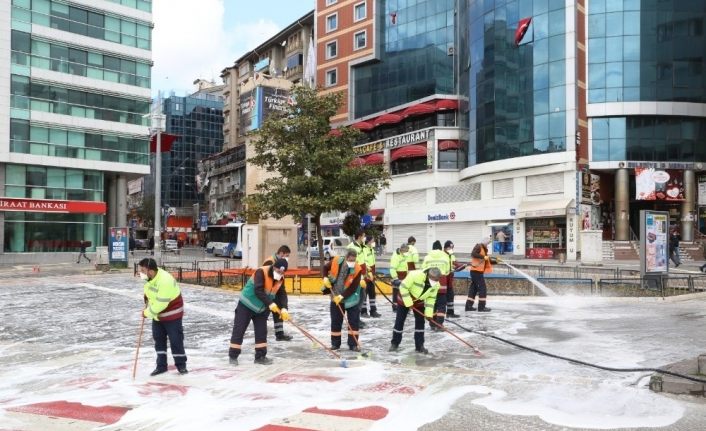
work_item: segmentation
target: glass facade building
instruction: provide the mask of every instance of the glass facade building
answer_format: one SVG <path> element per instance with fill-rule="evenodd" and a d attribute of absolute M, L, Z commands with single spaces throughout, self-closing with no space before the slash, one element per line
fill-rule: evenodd
<path fill-rule="evenodd" d="M 0 28 L 7 29 L 8 40 L 0 40 L 0 79 L 7 85 L 0 85 L 0 111 L 0 206 L 0 252 L 78 252 L 80 241 L 90 241 L 90 249 L 105 244 L 107 227 L 127 225 L 127 181 L 149 173 L 148 115 L 150 104 L 152 2 L 148 0 L 114 0 L 103 7 L 94 5 L 87 7 L 59 0 L 11 0 L 9 7 L 0 12 Z M 51 212 L 52 205 L 65 208 L 64 212 Z"/>
<path fill-rule="evenodd" d="M 453 53 L 455 36 L 454 0 L 378 0 L 378 7 L 381 11 L 378 15 L 376 42 L 379 50 L 379 62 L 353 67 L 354 105 L 354 117 L 358 118 L 417 100 L 435 94 L 456 94 Z"/>
<path fill-rule="evenodd" d="M 531 0 L 527 1 L 493 1 L 470 0 L 462 4 L 461 16 L 470 31 L 461 37 L 460 42 L 462 78 L 466 78 L 462 88 L 468 91 L 469 123 L 469 165 L 536 154 L 566 151 L 567 91 L 573 91 L 566 83 L 566 10 L 564 1 Z M 532 19 L 531 27 L 518 47 L 515 43 L 515 31 L 520 20 L 528 17 Z"/>

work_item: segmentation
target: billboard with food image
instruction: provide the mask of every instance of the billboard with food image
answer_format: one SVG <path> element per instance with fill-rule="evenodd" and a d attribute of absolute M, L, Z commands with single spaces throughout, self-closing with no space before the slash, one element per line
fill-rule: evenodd
<path fill-rule="evenodd" d="M 635 168 L 636 196 L 636 200 L 653 200 L 680 201 L 684 201 L 684 193 L 683 174 L 681 170 L 676 170 L 668 169 L 664 170 L 652 168 Z"/>

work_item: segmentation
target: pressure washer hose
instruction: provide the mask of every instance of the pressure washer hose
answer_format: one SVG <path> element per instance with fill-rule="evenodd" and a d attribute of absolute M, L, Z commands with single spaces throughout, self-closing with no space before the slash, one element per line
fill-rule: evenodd
<path fill-rule="evenodd" d="M 551 353 L 514 342 L 498 336 L 468 328 L 450 319 L 445 320 L 468 332 L 499 341 L 513 346 L 517 348 L 525 350 L 549 357 L 566 361 L 572 363 L 611 372 L 650 372 L 668 375 L 700 383 L 706 383 L 706 379 L 695 377 L 658 368 L 616 368 L 603 366 Z M 375 280 L 375 285 L 377 289 L 390 304 L 394 302 L 385 294 Z"/>

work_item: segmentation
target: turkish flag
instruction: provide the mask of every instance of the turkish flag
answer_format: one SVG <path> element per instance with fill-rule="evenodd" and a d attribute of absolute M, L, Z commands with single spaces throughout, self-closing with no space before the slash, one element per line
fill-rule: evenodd
<path fill-rule="evenodd" d="M 174 141 L 180 138 L 176 135 L 174 135 L 165 133 L 161 133 L 160 152 L 169 152 Z M 152 135 L 150 139 L 150 153 L 156 153 L 156 135 Z"/>
<path fill-rule="evenodd" d="M 528 30 L 531 23 L 532 18 L 528 17 L 520 20 L 517 28 L 515 32 L 515 37 L 514 39 L 516 46 L 519 46 Z"/>

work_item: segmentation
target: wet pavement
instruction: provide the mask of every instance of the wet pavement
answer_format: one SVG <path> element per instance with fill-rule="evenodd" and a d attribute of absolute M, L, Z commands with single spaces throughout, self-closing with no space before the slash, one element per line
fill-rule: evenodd
<path fill-rule="evenodd" d="M 6 267 L 0 279 L 0 366 L 0 430 L 191 430 L 195 429 L 224 430 L 388 430 L 392 429 L 451 430 L 505 430 L 624 429 L 690 430 L 706 428 L 706 405 L 701 398 L 655 394 L 648 389 L 649 373 L 617 373 L 598 370 L 539 355 L 448 325 L 449 329 L 482 351 L 481 357 L 449 334 L 426 331 L 428 355 L 414 353 L 412 318 L 408 319 L 400 351 L 388 354 L 394 316 L 388 304 L 380 307 L 381 319 L 367 319 L 368 326 L 361 334 L 361 344 L 372 356 L 367 360 L 343 350 L 346 368 L 288 324 L 286 331 L 295 337 L 292 342 L 276 342 L 269 322 L 269 355 L 275 362 L 271 367 L 252 364 L 254 339 L 251 326 L 246 334 L 240 367 L 228 365 L 227 350 L 238 293 L 219 289 L 182 285 L 187 311 L 184 321 L 189 374 L 181 377 L 175 370 L 150 378 L 155 356 L 148 323 L 139 357 L 136 380 L 131 378 L 142 305 L 142 282 L 128 274 L 62 274 L 33 273 Z M 667 300 L 560 297 L 556 298 L 490 297 L 491 313 L 463 313 L 458 323 L 468 328 L 569 357 L 613 367 L 658 367 L 705 352 L 703 330 L 706 319 L 703 294 Z M 289 297 L 292 318 L 328 346 L 328 303 L 326 297 Z M 456 310 L 463 310 L 463 297 L 456 298 Z"/>

